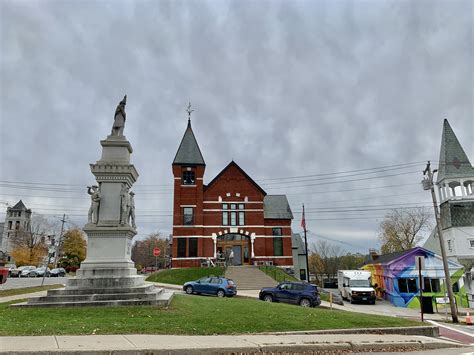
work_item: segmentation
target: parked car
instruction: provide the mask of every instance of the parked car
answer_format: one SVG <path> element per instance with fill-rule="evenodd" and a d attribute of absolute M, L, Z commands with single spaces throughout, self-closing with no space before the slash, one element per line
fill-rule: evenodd
<path fill-rule="evenodd" d="M 7 267 L 4 267 L 0 266 L 0 285 L 5 283 L 7 281 L 9 270 Z"/>
<path fill-rule="evenodd" d="M 63 268 L 55 268 L 50 271 L 50 277 L 64 277 L 66 274 L 66 270 Z"/>
<path fill-rule="evenodd" d="M 259 294 L 259 299 L 268 302 L 280 302 L 294 304 L 298 304 L 304 307 L 310 307 L 319 306 L 321 303 L 319 292 L 316 286 L 308 283 L 300 282 L 284 282 L 273 288 L 262 288 Z"/>
<path fill-rule="evenodd" d="M 183 285 L 183 290 L 188 294 L 207 294 L 216 295 L 219 297 L 231 297 L 237 294 L 237 287 L 233 280 L 222 277 L 205 277 L 198 280 L 188 282 Z"/>
<path fill-rule="evenodd" d="M 5 267 L 6 268 L 8 269 L 8 276 L 11 277 L 11 274 L 12 270 L 16 269 L 17 268 L 15 264 L 6 264 Z"/>
<path fill-rule="evenodd" d="M 48 266 L 47 270 L 46 267 L 41 267 L 34 270 L 31 270 L 29 274 L 29 277 L 44 277 L 42 276 L 50 277 L 50 270 Z M 45 270 L 46 271 L 46 275 L 43 274 L 45 274 Z"/>
<path fill-rule="evenodd" d="M 29 271 L 34 269 L 37 267 L 31 266 L 20 266 L 22 267 L 15 268 L 11 270 L 10 271 L 10 277 L 28 277 Z"/>
<path fill-rule="evenodd" d="M 19 268 L 23 268 L 20 273 L 19 276 L 20 277 L 28 277 L 30 276 L 30 272 L 34 271 L 37 268 L 34 266 L 24 266 Z"/>

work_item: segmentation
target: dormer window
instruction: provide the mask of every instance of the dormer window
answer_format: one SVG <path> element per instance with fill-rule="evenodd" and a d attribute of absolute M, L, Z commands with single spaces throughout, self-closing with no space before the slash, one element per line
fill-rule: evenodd
<path fill-rule="evenodd" d="M 183 185 L 195 185 L 195 172 L 193 171 L 183 171 L 182 180 Z"/>

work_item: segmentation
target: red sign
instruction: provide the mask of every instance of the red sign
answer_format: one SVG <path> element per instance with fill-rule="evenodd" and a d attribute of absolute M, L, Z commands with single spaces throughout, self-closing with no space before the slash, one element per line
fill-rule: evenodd
<path fill-rule="evenodd" d="M 153 250 L 153 254 L 155 257 L 160 256 L 161 252 L 162 251 L 158 248 L 156 246 Z"/>

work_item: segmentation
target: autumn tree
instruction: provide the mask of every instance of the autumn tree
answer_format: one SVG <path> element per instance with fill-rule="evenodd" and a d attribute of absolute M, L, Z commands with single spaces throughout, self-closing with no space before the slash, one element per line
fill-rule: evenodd
<path fill-rule="evenodd" d="M 141 269 L 143 267 L 150 267 L 155 266 L 155 263 L 157 263 L 159 268 L 164 268 L 166 265 L 166 260 L 165 256 L 168 251 L 168 240 L 161 236 L 159 232 L 148 235 L 144 240 L 137 240 L 134 244 L 132 248 L 132 260 L 135 262 L 137 269 Z M 161 252 L 160 256 L 157 259 L 153 254 L 153 249 L 156 247 L 160 248 Z"/>
<path fill-rule="evenodd" d="M 11 254 L 18 266 L 25 265 L 32 265 L 36 266 L 43 263 L 48 252 L 48 245 L 51 241 L 51 238 L 54 236 L 55 226 L 43 216 L 37 214 L 33 215 L 28 229 L 19 229 L 11 236 L 12 250 Z"/>
<path fill-rule="evenodd" d="M 62 256 L 59 262 L 60 266 L 64 268 L 69 271 L 71 270 L 74 271 L 80 267 L 80 263 L 85 259 L 86 255 L 87 244 L 85 234 L 81 229 L 77 228 L 73 228 L 66 231 L 61 239 L 60 248 L 60 253 Z"/>
<path fill-rule="evenodd" d="M 380 230 L 379 239 L 382 245 L 381 248 L 381 253 L 383 254 L 407 250 L 416 246 L 419 241 L 423 238 L 423 233 L 431 231 L 432 225 L 432 216 L 428 209 L 421 207 L 417 208 L 403 209 L 397 209 L 393 210 L 386 215 L 384 220 L 380 224 Z"/>

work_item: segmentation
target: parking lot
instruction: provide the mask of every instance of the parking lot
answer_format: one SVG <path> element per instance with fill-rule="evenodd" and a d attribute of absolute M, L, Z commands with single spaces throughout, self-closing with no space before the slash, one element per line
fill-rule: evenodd
<path fill-rule="evenodd" d="M 38 277 L 39 278 L 8 278 L 5 284 L 0 285 L 0 290 L 4 290 L 11 289 L 28 287 L 41 286 L 42 278 Z M 65 284 L 68 277 L 46 277 L 44 281 L 44 285 L 57 284 Z"/>

